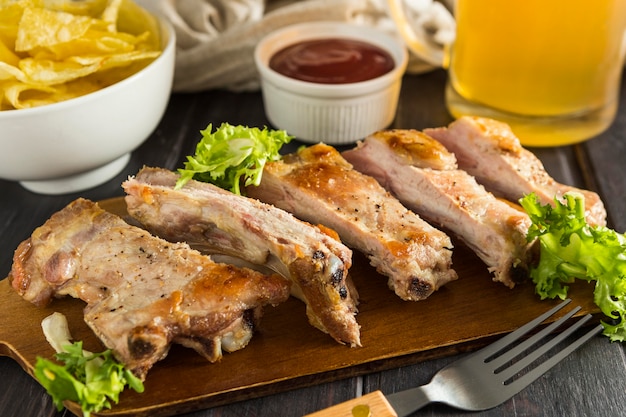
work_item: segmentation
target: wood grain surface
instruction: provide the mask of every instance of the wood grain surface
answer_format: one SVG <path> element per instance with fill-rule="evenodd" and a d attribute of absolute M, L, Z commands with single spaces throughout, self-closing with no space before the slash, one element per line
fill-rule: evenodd
<path fill-rule="evenodd" d="M 441 289 L 426 300 L 418 302 L 403 302 L 387 288 L 386 278 L 377 274 L 362 255 L 355 253 L 351 273 L 360 294 L 358 321 L 361 327 L 363 347 L 353 348 L 341 345 L 308 324 L 302 303 L 294 298 L 274 308 L 267 308 L 258 331 L 245 349 L 224 356 L 219 363 L 211 364 L 191 350 L 175 345 L 166 359 L 158 363 L 148 374 L 143 395 L 128 391 L 123 393 L 119 403 L 110 410 L 96 415 L 123 416 L 167 416 L 312 385 L 446 356 L 486 344 L 498 336 L 511 331 L 547 310 L 559 301 L 540 301 L 531 283 L 520 285 L 512 290 L 492 281 L 483 263 L 460 244 L 456 246 L 453 261 L 460 278 Z M 97 351 L 104 348 L 83 321 L 83 302 L 69 298 L 56 300 L 45 308 L 38 308 L 20 298 L 5 280 L 0 281 L 0 316 L 9 318 L 0 329 L 0 355 L 13 357 L 30 375 L 37 356 L 51 357 L 53 353 L 40 330 L 40 321 L 56 310 L 67 315 L 73 337 L 83 340 L 87 349 Z M 571 287 L 570 294 L 573 304 L 583 307 L 577 315 L 599 312 L 592 299 L 593 286 L 589 284 L 579 283 Z M 100 201 L 102 207 L 121 216 L 125 216 L 125 206 L 122 197 Z M 80 413 L 76 404 L 66 404 L 73 413 Z"/>

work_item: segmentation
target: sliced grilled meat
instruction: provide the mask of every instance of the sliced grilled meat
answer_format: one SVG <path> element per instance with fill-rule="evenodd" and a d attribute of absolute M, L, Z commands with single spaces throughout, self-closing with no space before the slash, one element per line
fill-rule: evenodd
<path fill-rule="evenodd" d="M 518 139 L 507 124 L 490 119 L 466 116 L 454 121 L 446 128 L 426 129 L 424 132 L 436 139 L 457 157 L 459 167 L 473 176 L 492 193 L 517 203 L 525 195 L 534 192 L 543 204 L 554 204 L 555 197 L 559 198 L 568 191 L 576 191 L 585 196 L 587 222 L 594 225 L 606 226 L 606 211 L 603 203 L 597 193 L 590 191 L 559 183 L 546 172 L 542 163 L 533 153 L 522 147 Z"/>
<path fill-rule="evenodd" d="M 526 214 L 488 192 L 464 171 L 457 169 L 455 158 L 438 142 L 424 133 L 413 130 L 389 130 L 375 133 L 358 144 L 356 148 L 343 152 L 343 156 L 358 170 L 375 178 L 404 204 L 423 218 L 453 233 L 464 242 L 482 259 L 494 275 L 494 280 L 499 281 L 510 287 L 527 278 L 529 254 L 525 237 L 531 222 Z"/>
<path fill-rule="evenodd" d="M 352 260 L 352 251 L 335 238 L 308 223 L 299 220 L 283 210 L 250 198 L 239 196 L 210 184 L 191 180 L 182 189 L 174 189 L 179 175 L 168 170 L 155 168 L 143 168 L 135 177 L 123 182 L 128 212 L 150 231 L 170 241 L 185 241 L 204 252 L 219 253 L 240 258 L 253 264 L 266 266 L 293 280 L 292 292 L 306 303 L 308 317 L 311 324 L 328 333 L 338 342 L 356 346 L 360 346 L 360 332 L 355 316 L 356 312 L 357 294 L 348 273 Z"/>
<path fill-rule="evenodd" d="M 331 146 L 318 144 L 286 156 L 282 160 L 266 164 L 260 186 L 249 186 L 245 191 L 248 195 L 281 208 L 308 222 L 322 224 L 336 231 L 348 246 L 364 253 L 378 272 L 388 277 L 388 285 L 403 300 L 422 300 L 446 283 L 458 277 L 452 268 L 452 243 L 447 235 L 435 228 L 407 209 L 374 179 L 357 171 Z"/>
<path fill-rule="evenodd" d="M 142 379 L 152 366 L 167 355 L 171 342 L 191 347 L 210 361 L 217 361 L 224 351 L 234 351 L 247 345 L 260 318 L 263 305 L 283 303 L 289 296 L 290 282 L 277 274 L 265 275 L 253 270 L 217 263 L 183 243 L 172 243 L 150 235 L 147 231 L 128 224 L 118 217 L 101 209 L 96 203 L 79 198 L 54 215 L 17 248 L 9 278 L 13 287 L 21 296 L 39 306 L 49 303 L 53 297 L 68 295 L 86 301 L 85 321 L 108 348 L 112 349 L 116 357 Z"/>

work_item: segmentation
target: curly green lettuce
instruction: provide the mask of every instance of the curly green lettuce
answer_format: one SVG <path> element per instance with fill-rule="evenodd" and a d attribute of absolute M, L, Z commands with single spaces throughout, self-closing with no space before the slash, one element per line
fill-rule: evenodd
<path fill-rule="evenodd" d="M 188 156 L 184 168 L 178 170 L 180 176 L 175 188 L 180 188 L 191 179 L 211 183 L 239 195 L 241 194 L 240 186 L 259 185 L 266 162 L 280 159 L 280 148 L 293 139 L 283 130 L 274 130 L 254 128 L 239 125 L 234 126 L 224 122 L 214 133 L 210 123 L 205 130 L 201 131 L 202 137 L 196 147 L 195 156 Z"/>
<path fill-rule="evenodd" d="M 594 301 L 608 319 L 603 322 L 605 335 L 613 341 L 624 341 L 626 337 L 626 236 L 604 226 L 591 226 L 586 222 L 584 197 L 580 194 L 572 192 L 564 195 L 562 199 L 555 198 L 555 205 L 542 205 L 535 194 L 529 194 L 519 201 L 532 220 L 532 225 L 528 232 L 528 241 L 539 239 L 540 255 L 539 263 L 531 269 L 531 275 L 537 293 L 542 299 L 559 297 L 564 300 L 568 291 L 568 285 L 578 279 L 590 282 L 595 281 L 594 294 Z"/>
<path fill-rule="evenodd" d="M 34 371 L 35 376 L 51 397 L 58 410 L 62 410 L 64 401 L 72 401 L 80 404 L 84 417 L 89 417 L 92 412 L 98 412 L 105 408 L 111 408 L 112 402 L 117 403 L 119 399 L 119 394 L 128 386 L 138 392 L 144 392 L 144 387 L 142 381 L 115 359 L 110 349 L 100 353 L 93 353 L 83 350 L 82 342 L 71 343 L 66 318 L 60 313 L 55 313 L 43 320 L 42 325 L 46 338 L 57 352 L 55 356 L 58 363 L 37 356 Z"/>

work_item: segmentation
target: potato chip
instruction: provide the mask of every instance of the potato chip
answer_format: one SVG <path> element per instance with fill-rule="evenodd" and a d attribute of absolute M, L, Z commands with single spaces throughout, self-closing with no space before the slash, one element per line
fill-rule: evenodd
<path fill-rule="evenodd" d="M 8 47 L 2 39 L 0 39 L 0 61 L 11 65 L 16 66 L 19 61 L 19 57 Z"/>
<path fill-rule="evenodd" d="M 161 53 L 158 25 L 154 17 L 130 0 L 83 0 L 79 2 L 68 2 L 64 0 L 0 0 L 0 84 L 0 110 L 19 109 L 48 104 L 86 94 L 115 83 L 131 75 L 147 65 Z"/>
<path fill-rule="evenodd" d="M 19 82 L 8 82 L 3 87 L 6 99 L 11 106 L 16 109 L 20 109 L 34 107 L 53 103 L 57 101 L 54 97 L 57 93 L 56 89 L 49 87 L 34 86 Z"/>
<path fill-rule="evenodd" d="M 24 74 L 28 83 L 47 85 L 50 86 L 65 83 L 91 74 L 97 71 L 101 65 L 105 57 L 94 57 L 87 62 L 75 62 L 71 60 L 57 61 L 28 58 L 20 60 L 19 67 Z"/>
<path fill-rule="evenodd" d="M 0 39 L 8 48 L 13 49 L 17 35 L 18 28 L 18 24 L 21 18 L 23 11 L 23 7 L 18 4 L 10 4 L 0 7 Z"/>
<path fill-rule="evenodd" d="M 25 8 L 18 29 L 15 50 L 19 52 L 28 51 L 36 47 L 43 47 L 50 46 L 80 38 L 84 35 L 93 23 L 93 18 L 82 16 L 76 16 L 69 13 L 54 11 L 38 8 Z M 35 28 L 38 30 L 31 30 Z"/>
<path fill-rule="evenodd" d="M 119 32 L 127 33 L 141 37 L 147 35 L 138 46 L 138 49 L 153 50 L 160 50 L 160 39 L 158 35 L 159 31 L 158 23 L 154 17 L 141 7 L 131 1 L 124 1 L 121 6 L 117 24 Z"/>
<path fill-rule="evenodd" d="M 15 66 L 5 62 L 0 61 L 0 80 L 10 80 L 15 79 L 21 81 L 25 79 L 23 72 Z"/>
<path fill-rule="evenodd" d="M 134 37 L 126 39 L 132 35 L 120 34 L 111 34 L 100 32 L 90 30 L 83 38 L 44 48 L 39 48 L 30 52 L 31 56 L 36 59 L 53 59 L 61 61 L 74 56 L 88 56 L 95 55 L 100 56 L 131 52 L 137 48 L 137 44 L 142 42 L 142 37 Z"/>
<path fill-rule="evenodd" d="M 35 6 L 37 1 L 37 7 L 44 7 L 50 10 L 62 11 L 76 15 L 91 16 L 89 17 L 99 18 L 101 17 L 105 9 L 109 4 L 110 0 L 13 0 L 16 1 L 22 1 L 30 2 L 31 6 Z"/>
<path fill-rule="evenodd" d="M 106 8 L 102 14 L 102 20 L 107 23 L 107 28 L 109 32 L 115 32 L 117 27 L 116 24 L 122 2 L 122 0 L 110 0 Z"/>

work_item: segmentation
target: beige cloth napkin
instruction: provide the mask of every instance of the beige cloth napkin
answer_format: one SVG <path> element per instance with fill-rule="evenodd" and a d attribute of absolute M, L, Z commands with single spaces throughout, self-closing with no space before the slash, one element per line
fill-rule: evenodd
<path fill-rule="evenodd" d="M 387 12 L 385 0 L 192 0 L 137 0 L 145 7 L 162 14 L 174 24 L 177 37 L 176 67 L 173 90 L 179 92 L 189 92 L 220 88 L 239 91 L 259 89 L 259 80 L 253 57 L 254 48 L 261 38 L 272 31 L 288 25 L 305 21 L 343 21 L 376 27 L 391 33 L 396 33 L 393 23 Z M 417 24 L 425 26 L 435 42 L 445 42 L 454 31 L 454 20 L 442 4 L 431 0 L 410 0 L 411 12 L 415 15 Z M 421 72 L 431 70 L 432 66 L 420 61 L 416 56 L 410 59 L 409 72 Z"/>

